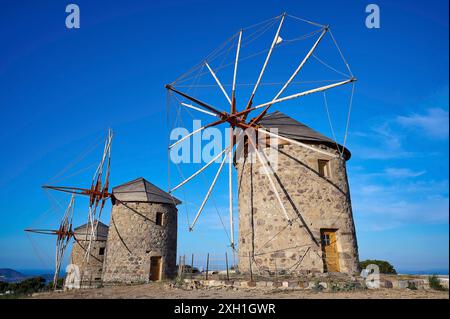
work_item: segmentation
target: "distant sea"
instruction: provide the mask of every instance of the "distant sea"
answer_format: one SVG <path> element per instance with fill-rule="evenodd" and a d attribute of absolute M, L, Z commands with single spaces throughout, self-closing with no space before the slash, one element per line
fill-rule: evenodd
<path fill-rule="evenodd" d="M 449 275 L 449 270 L 447 269 L 441 269 L 419 270 L 415 270 L 401 269 L 401 268 L 396 270 L 400 274 L 421 275 L 430 275 L 434 274 L 439 275 Z M 51 269 L 40 269 L 36 268 L 38 269 L 17 269 L 17 270 L 25 275 L 30 276 L 35 276 L 44 275 L 48 276 L 53 274 L 53 270 Z M 62 270 L 60 274 L 64 276 L 64 270 Z"/>
<path fill-rule="evenodd" d="M 54 270 L 50 269 L 17 269 L 17 271 L 27 276 L 32 277 L 36 276 L 40 276 L 46 279 L 47 283 L 48 282 L 53 280 Z M 64 274 L 63 270 L 62 272 L 61 270 L 60 274 Z"/>
<path fill-rule="evenodd" d="M 399 268 L 401 269 L 396 269 L 399 274 L 419 275 L 434 275 L 432 274 L 439 275 L 449 275 L 449 270 L 447 269 L 440 269 L 420 270 L 411 270 L 403 269 Z"/>

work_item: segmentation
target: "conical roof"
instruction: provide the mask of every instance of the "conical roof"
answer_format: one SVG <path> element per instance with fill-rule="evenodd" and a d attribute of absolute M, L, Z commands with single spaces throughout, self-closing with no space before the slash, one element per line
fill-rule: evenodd
<path fill-rule="evenodd" d="M 285 137 L 307 143 L 320 144 L 324 144 L 337 150 L 336 142 L 302 123 L 288 116 L 281 112 L 277 111 L 272 113 L 271 113 L 264 116 L 259 123 L 263 127 L 267 129 L 276 128 L 278 129 L 278 134 Z M 351 154 L 349 150 L 345 148 L 344 153 L 346 160 L 350 159 Z M 340 149 L 344 149 L 342 145 L 338 144 Z"/>
<path fill-rule="evenodd" d="M 121 185 L 117 186 L 113 188 L 112 193 L 114 198 L 120 201 L 127 202 L 142 202 L 161 203 L 172 204 L 176 205 L 181 204 L 181 201 L 156 186 L 145 179 L 141 177 Z"/>
<path fill-rule="evenodd" d="M 101 222 L 97 220 L 95 221 L 94 222 L 94 227 L 96 227 L 96 233 L 95 240 L 107 240 L 108 232 L 109 227 Z M 80 226 L 79 226 L 74 229 L 74 234 L 77 240 L 85 240 L 87 237 L 89 240 L 90 232 L 90 223 L 86 223 Z"/>

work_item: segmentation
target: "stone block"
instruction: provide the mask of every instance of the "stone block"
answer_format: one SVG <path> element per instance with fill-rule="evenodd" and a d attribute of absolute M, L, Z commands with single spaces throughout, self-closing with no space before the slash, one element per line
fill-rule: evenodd
<path fill-rule="evenodd" d="M 406 280 L 399 280 L 395 282 L 394 283 L 394 287 L 400 289 L 404 289 L 408 288 L 408 281 Z"/>
<path fill-rule="evenodd" d="M 256 287 L 267 287 L 267 282 L 265 281 L 257 281 L 256 283 Z"/>
<path fill-rule="evenodd" d="M 383 281 L 380 282 L 380 287 L 384 288 L 388 288 L 389 289 L 393 288 L 393 283 L 391 281 L 387 280 Z"/>
<path fill-rule="evenodd" d="M 272 283 L 273 287 L 278 288 L 282 286 L 282 282 L 276 281 L 275 281 Z"/>

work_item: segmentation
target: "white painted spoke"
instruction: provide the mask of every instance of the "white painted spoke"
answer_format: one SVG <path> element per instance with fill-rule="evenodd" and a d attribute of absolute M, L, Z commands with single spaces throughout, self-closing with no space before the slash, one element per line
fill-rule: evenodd
<path fill-rule="evenodd" d="M 282 98 L 277 99 L 270 102 L 267 102 L 253 107 L 253 109 L 257 109 L 270 105 L 297 98 L 303 96 L 304 96 L 318 92 L 324 91 L 333 88 L 347 84 L 355 81 L 357 79 L 353 78 L 352 78 L 347 80 L 321 87 L 302 92 L 295 94 Z"/>
<path fill-rule="evenodd" d="M 226 161 L 227 157 L 228 156 L 224 156 L 224 158 L 222 161 L 220 166 L 206 195 L 200 207 L 192 224 L 190 227 L 190 231 L 192 231 L 206 203 L 209 198 L 212 191 L 216 183 L 222 169 Z M 230 148 L 228 146 L 228 148 L 226 150 Z"/>
<path fill-rule="evenodd" d="M 208 167 L 214 162 L 223 154 L 230 148 L 228 147 L 223 150 L 217 155 L 209 162 L 200 169 L 193 174 L 182 182 L 170 190 L 170 192 L 172 192 L 179 188 L 195 177 Z"/>
<path fill-rule="evenodd" d="M 218 117 L 217 114 L 204 110 L 198 107 L 194 106 L 193 105 L 182 102 L 181 105 L 182 105 L 188 108 L 193 109 L 200 112 L 216 117 Z"/>
<path fill-rule="evenodd" d="M 285 14 L 283 14 L 281 18 L 281 20 L 275 35 L 268 53 L 266 57 L 265 61 L 259 75 L 256 83 L 252 92 L 249 102 L 251 103 L 256 92 L 258 88 L 262 78 L 265 72 L 265 70 L 272 54 L 272 52 L 274 48 L 277 43 L 281 29 L 285 19 Z"/>
<path fill-rule="evenodd" d="M 290 222 L 291 224 L 291 220 L 282 201 L 274 182 L 272 179 L 271 174 L 265 163 L 270 163 L 263 152 L 259 152 L 251 138 L 248 138 L 248 140 L 252 145 L 256 154 L 258 159 L 263 167 L 270 184 L 276 197 L 285 216 L 289 224 Z"/>
<path fill-rule="evenodd" d="M 171 145 L 170 144 L 169 149 L 173 148 L 175 146 L 188 138 L 193 135 L 205 129 L 207 127 L 205 126 L 202 127 L 190 133 L 182 138 Z"/>
<path fill-rule="evenodd" d="M 206 61 L 205 64 L 217 83 L 224 95 L 228 101 L 231 106 L 232 102 L 230 98 L 226 92 L 223 86 L 212 69 Z"/>

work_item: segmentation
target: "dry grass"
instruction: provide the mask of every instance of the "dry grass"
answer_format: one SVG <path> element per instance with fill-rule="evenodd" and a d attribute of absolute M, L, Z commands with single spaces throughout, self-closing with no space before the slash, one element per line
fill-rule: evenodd
<path fill-rule="evenodd" d="M 257 289 L 259 288 L 233 290 L 229 288 L 215 288 L 191 290 L 186 290 L 178 288 L 172 288 L 163 283 L 152 283 L 142 285 L 106 287 L 95 289 L 86 289 L 52 293 L 43 293 L 35 295 L 31 298 L 36 298 L 63 299 L 67 298 L 72 299 L 118 298 L 145 299 L 224 299 L 321 299 L 449 299 L 449 293 L 440 291 L 426 290 L 392 289 L 362 290 L 350 292 L 316 292 L 309 290 Z"/>

